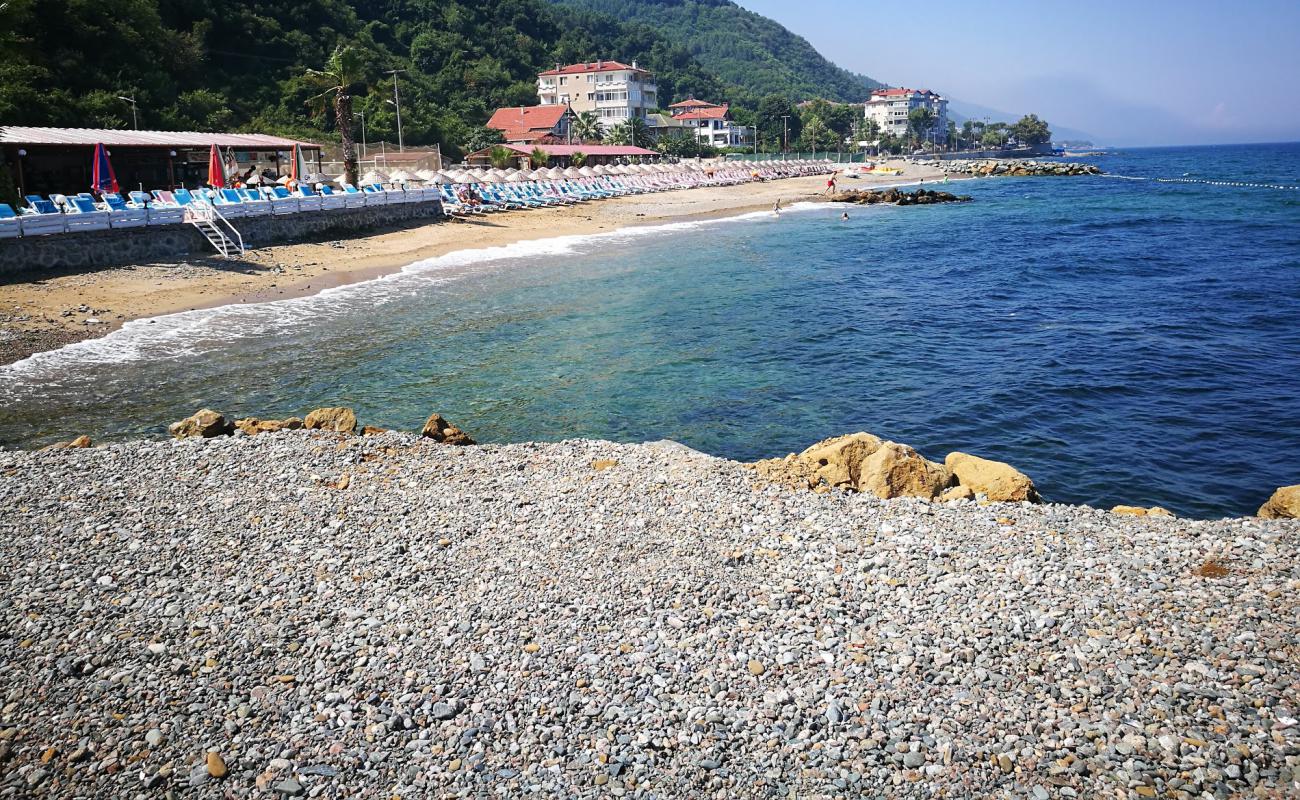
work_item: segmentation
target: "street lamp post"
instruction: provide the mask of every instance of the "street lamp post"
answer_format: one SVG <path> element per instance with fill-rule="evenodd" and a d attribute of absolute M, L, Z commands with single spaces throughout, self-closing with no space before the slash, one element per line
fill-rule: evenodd
<path fill-rule="evenodd" d="M 788 129 L 788 123 L 789 115 L 782 115 L 783 123 L 783 160 L 786 153 L 788 153 L 789 148 Z"/>
<path fill-rule="evenodd" d="M 366 116 L 364 112 L 359 112 L 354 112 L 354 117 L 360 117 L 362 126 L 362 158 L 366 157 L 367 147 Z"/>
<path fill-rule="evenodd" d="M 133 94 L 131 97 L 122 96 L 118 96 L 117 99 L 127 102 L 132 106 L 133 126 L 135 130 L 139 130 L 138 124 L 137 107 L 137 103 Z"/>
<path fill-rule="evenodd" d="M 394 83 L 394 100 L 390 102 L 394 105 L 396 110 L 397 122 L 397 128 L 399 143 L 399 151 L 404 150 L 400 106 L 400 100 L 398 88 L 398 75 L 407 71 L 403 69 L 393 69 L 395 70 L 386 71 L 385 74 L 392 74 Z"/>

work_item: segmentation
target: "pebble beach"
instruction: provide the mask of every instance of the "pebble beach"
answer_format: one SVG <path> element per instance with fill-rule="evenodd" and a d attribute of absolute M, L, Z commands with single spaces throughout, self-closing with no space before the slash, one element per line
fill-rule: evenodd
<path fill-rule="evenodd" d="M 1126 516 L 1074 505 L 893 500 L 835 490 L 822 494 L 760 483 L 753 469 L 667 442 L 631 445 L 594 441 L 453 447 L 399 432 L 360 437 L 304 430 L 204 439 L 128 442 L 47 452 L 0 452 L 0 797 L 99 798 L 472 797 L 946 798 L 1282 798 L 1300 794 L 1300 649 L 1297 645 L 1300 522 L 1251 518 L 1208 521 Z"/>

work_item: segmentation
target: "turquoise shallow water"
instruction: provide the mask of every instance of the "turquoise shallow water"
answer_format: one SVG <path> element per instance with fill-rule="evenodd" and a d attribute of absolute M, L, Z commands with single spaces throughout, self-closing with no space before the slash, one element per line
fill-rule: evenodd
<path fill-rule="evenodd" d="M 351 404 L 365 423 L 414 430 L 435 409 L 487 442 L 595 436 L 625 441 L 670 438 L 711 453 L 744 459 L 783 454 L 826 436 L 861 429 L 911 444 L 935 459 L 956 448 L 1009 461 L 1030 473 L 1052 501 L 1156 504 L 1195 516 L 1250 513 L 1279 485 L 1300 482 L 1300 191 L 1140 180 L 1169 177 L 1300 186 L 1300 145 L 1134 151 L 1099 159 L 1104 170 L 1135 178 L 1001 179 L 961 183 L 977 202 L 956 206 L 852 209 L 848 223 L 832 207 L 533 244 L 414 265 L 400 275 L 299 300 L 173 315 L 0 370 L 0 443 L 25 447 L 84 432 L 98 440 L 165 433 L 165 424 L 207 404 L 233 415 L 288 416 L 320 405 Z"/>

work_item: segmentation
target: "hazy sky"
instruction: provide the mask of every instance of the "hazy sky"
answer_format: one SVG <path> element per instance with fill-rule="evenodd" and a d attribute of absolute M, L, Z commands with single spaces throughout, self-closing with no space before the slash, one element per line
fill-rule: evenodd
<path fill-rule="evenodd" d="M 834 62 L 888 84 L 932 89 L 954 99 L 1017 114 L 1035 112 L 1054 123 L 1089 132 L 1099 144 L 1170 144 L 1300 140 L 1300 0 L 1127 0 L 1057 0 L 978 2 L 967 0 L 933 0 L 923 4 L 867 0 L 738 0 L 740 5 L 774 19 L 804 37 Z"/>

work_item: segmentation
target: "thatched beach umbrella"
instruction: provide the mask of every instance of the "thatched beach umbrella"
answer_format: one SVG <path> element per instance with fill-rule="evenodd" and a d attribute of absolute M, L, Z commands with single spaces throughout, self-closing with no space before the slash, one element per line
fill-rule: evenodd
<path fill-rule="evenodd" d="M 388 178 L 393 182 L 409 182 L 418 180 L 418 177 L 409 171 L 403 169 L 399 169 L 392 172 Z"/>
<path fill-rule="evenodd" d="M 371 170 L 364 175 L 359 181 L 363 184 L 382 184 L 389 182 L 389 177 L 383 173 L 375 170 Z"/>

